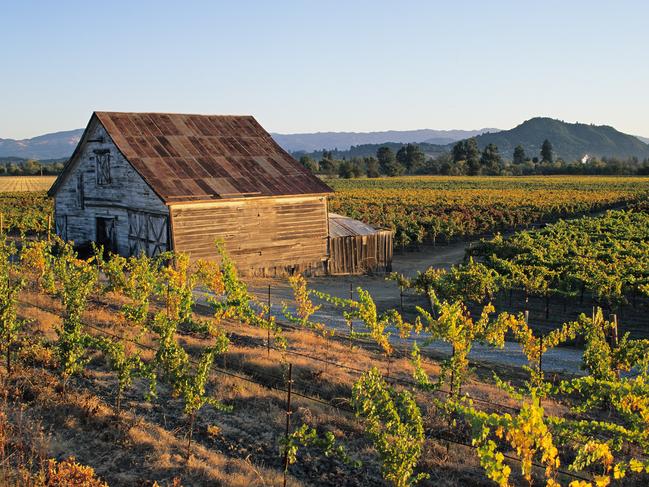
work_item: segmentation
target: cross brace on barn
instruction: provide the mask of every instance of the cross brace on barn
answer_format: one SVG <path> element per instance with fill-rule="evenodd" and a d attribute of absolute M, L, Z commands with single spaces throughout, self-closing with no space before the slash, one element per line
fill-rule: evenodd
<path fill-rule="evenodd" d="M 285 152 L 252 116 L 218 116 L 146 113 L 95 112 L 70 159 L 48 193 L 55 199 L 55 227 L 58 235 L 83 247 L 95 241 L 113 252 L 126 256 L 144 254 L 151 256 L 169 250 L 188 253 L 192 259 L 218 259 L 215 241 L 220 238 L 242 274 L 273 275 L 295 272 L 318 274 L 360 273 L 375 270 L 389 270 L 392 256 L 392 233 L 378 230 L 350 219 L 341 228 L 341 216 L 327 214 L 327 198 L 333 190 Z"/>

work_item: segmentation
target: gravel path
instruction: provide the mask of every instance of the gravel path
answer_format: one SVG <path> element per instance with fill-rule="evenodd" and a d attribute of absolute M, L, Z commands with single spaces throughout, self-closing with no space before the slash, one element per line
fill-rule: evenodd
<path fill-rule="evenodd" d="M 350 297 L 350 284 L 353 289 L 360 287 L 369 291 L 380 310 L 392 308 L 398 309 L 400 305 L 399 289 L 395 282 L 386 280 L 384 276 L 347 276 L 343 277 L 319 277 L 309 279 L 309 287 L 339 297 Z M 445 246 L 427 247 L 420 251 L 395 254 L 393 262 L 393 271 L 410 276 L 415 275 L 418 270 L 423 270 L 432 265 L 447 268 L 463 260 L 467 243 L 462 242 Z M 286 281 L 279 279 L 257 279 L 249 283 L 249 290 L 261 301 L 266 303 L 269 283 L 271 287 L 272 314 L 279 320 L 285 320 L 282 314 L 282 303 L 286 303 L 292 311 L 292 292 Z M 477 344 L 473 346 L 470 356 L 471 360 L 486 363 L 514 366 L 526 365 L 527 361 L 518 344 L 514 342 L 506 342 L 503 350 Z M 563 347 L 546 352 L 543 357 L 543 366 L 545 371 L 563 373 L 580 373 L 582 351 L 576 348 Z M 313 318 L 343 332 L 348 332 L 349 328 L 339 311 L 325 303 Z M 450 355 L 451 346 L 443 342 L 436 341 L 421 349 L 444 355 Z M 408 295 L 404 307 L 413 306 L 418 303 L 425 307 L 425 301 L 420 297 Z M 394 333 L 391 339 L 395 344 L 408 345 L 412 340 L 402 340 Z M 354 324 L 354 331 L 363 331 L 361 324 Z M 419 345 L 424 341 L 426 337 L 418 337 Z"/>

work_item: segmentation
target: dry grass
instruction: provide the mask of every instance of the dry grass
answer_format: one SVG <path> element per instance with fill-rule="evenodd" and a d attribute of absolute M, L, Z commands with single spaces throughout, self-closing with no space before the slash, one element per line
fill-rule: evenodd
<path fill-rule="evenodd" d="M 30 337 L 37 344 L 22 352 L 23 363 L 4 390 L 11 423 L 36 425 L 31 429 L 24 429 L 25 445 L 33 445 L 35 461 L 25 460 L 33 471 L 43 458 L 75 456 L 79 462 L 93 467 L 101 478 L 115 486 L 170 485 L 179 478 L 183 485 L 266 486 L 281 485 L 282 467 L 278 444 L 284 432 L 286 394 L 246 380 L 215 373 L 209 386 L 212 396 L 233 407 L 233 413 L 223 413 L 206 406 L 197 417 L 192 459 L 185 463 L 187 423 L 180 400 L 171 396 L 164 384 L 159 387 L 159 400 L 146 402 L 147 383 L 139 381 L 124 395 L 122 417 L 114 417 L 115 380 L 101 357 L 94 357 L 83 376 L 72 380 L 66 393 L 60 386 L 48 342 L 56 338 L 52 328 L 60 323 L 60 303 L 30 290 L 21 299 L 20 315 L 30 320 Z M 383 485 L 374 452 L 363 434 L 359 421 L 346 410 L 353 383 L 359 378 L 358 372 L 303 356 L 265 349 L 266 331 L 235 323 L 222 323 L 230 338 L 232 347 L 216 364 L 252 381 L 284 387 L 287 362 L 293 363 L 294 389 L 340 405 L 341 410 L 294 395 L 292 425 L 306 423 L 323 431 L 330 431 L 343 442 L 352 456 L 363 461 L 364 467 L 356 470 L 310 449 L 300 449 L 298 464 L 290 467 L 289 486 L 327 485 L 346 486 Z M 431 486 L 490 485 L 484 478 L 474 452 L 469 448 L 428 439 L 420 467 L 431 474 L 431 479 L 423 484 Z M 352 368 L 365 370 L 374 366 L 387 373 L 385 357 L 371 347 L 356 345 L 352 350 L 346 340 L 326 339 L 307 330 L 287 329 L 285 333 L 291 351 L 324 359 Z M 113 333 L 132 335 L 132 331 L 115 310 L 112 296 L 93 300 L 84 317 L 87 322 Z M 490 382 L 491 370 L 479 367 L 463 389 L 473 397 L 515 406 L 514 401 Z M 421 404 L 427 432 L 466 441 L 466 432 L 450 426 L 426 394 L 417 393 L 417 400 Z M 184 347 L 196 353 L 211 342 L 209 335 L 185 331 L 180 337 Z M 396 354 L 390 366 L 390 379 L 410 379 L 408 357 Z M 526 376 L 519 370 L 500 368 L 499 373 L 519 386 Z M 434 379 L 440 372 L 439 363 L 429 357 L 423 366 Z M 544 405 L 551 413 L 566 413 L 566 406 L 547 400 Z M 143 344 L 154 345 L 153 336 L 145 336 Z M 151 360 L 153 352 L 147 350 L 142 357 Z M 208 319 L 208 314 L 196 314 L 195 319 Z"/>
<path fill-rule="evenodd" d="M 0 177 L 0 193 L 31 192 L 45 191 L 49 189 L 56 178 L 56 176 L 8 176 L 4 177 Z"/>

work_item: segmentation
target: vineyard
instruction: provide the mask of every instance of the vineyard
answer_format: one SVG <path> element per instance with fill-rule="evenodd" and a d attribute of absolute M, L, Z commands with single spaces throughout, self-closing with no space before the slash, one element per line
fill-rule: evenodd
<path fill-rule="evenodd" d="M 51 199 L 49 199 L 43 191 L 38 192 L 4 193 L 0 192 L 0 218 L 2 231 L 17 233 L 22 236 L 30 234 L 41 234 L 47 231 L 52 224 L 53 205 Z"/>
<path fill-rule="evenodd" d="M 627 177 L 528 177 L 522 178 L 500 177 L 456 177 L 423 176 L 412 177 L 342 180 L 333 180 L 329 182 L 337 192 L 330 202 L 330 210 L 378 226 L 395 230 L 395 244 L 402 246 L 474 237 L 493 232 L 519 228 L 580 213 L 586 213 L 643 200 L 649 193 L 649 178 Z"/>
<path fill-rule="evenodd" d="M 268 304 L 253 299 L 222 247 L 220 264 L 190 261 L 185 255 L 165 254 L 155 259 L 96 256 L 86 261 L 77 258 L 70 245 L 54 239 L 26 243 L 20 252 L 10 243 L 0 245 L 0 300 L 4 387 L 0 418 L 1 473 L 4 484 L 26 485 L 82 485 L 242 485 L 530 485 L 571 486 L 646 485 L 649 477 L 649 341 L 619 335 L 619 319 L 596 309 L 545 334 L 535 334 L 528 313 L 512 314 L 494 309 L 490 299 L 503 284 L 501 274 L 484 264 L 471 261 L 447 271 L 432 269 L 412 279 L 393 277 L 426 297 L 428 305 L 417 308 L 414 319 L 406 320 L 398 309 L 379 311 L 370 293 L 359 287 L 346 299 L 313 290 L 299 274 L 288 279 L 294 298 L 282 304 L 282 320 L 271 314 Z M 529 363 L 524 369 L 488 368 L 469 363 L 469 353 L 475 344 L 503 347 L 506 338 L 518 342 Z M 548 350 L 577 339 L 584 344 L 583 375 L 547 374 L 542 361 Z M 350 325 L 347 334 L 313 318 L 323 305 L 333 306 Z M 425 356 L 425 345 L 433 339 L 451 344 L 452 354 L 439 362 Z M 601 221 L 625 222 L 635 228 L 634 214 L 607 214 Z M 207 303 L 194 301 L 198 290 L 210 295 Z"/>
<path fill-rule="evenodd" d="M 649 287 L 649 215 L 641 211 L 610 211 L 599 217 L 561 221 L 534 232 L 523 231 L 505 239 L 499 235 L 472 247 L 469 253 L 484 263 L 512 287 L 522 289 L 526 296 L 533 295 L 542 297 L 583 301 L 585 292 L 595 297 L 596 304 L 612 312 L 619 312 L 621 306 L 631 304 L 637 307 L 638 298 L 645 294 Z"/>

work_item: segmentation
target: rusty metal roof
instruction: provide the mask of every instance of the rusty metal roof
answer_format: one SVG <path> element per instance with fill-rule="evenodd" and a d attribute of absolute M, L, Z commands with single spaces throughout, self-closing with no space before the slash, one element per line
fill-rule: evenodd
<path fill-rule="evenodd" d="M 282 149 L 252 116 L 229 116 L 151 113 L 95 112 L 96 116 L 120 151 L 157 194 L 167 203 L 248 197 L 331 193 L 331 189 Z"/>
<path fill-rule="evenodd" d="M 329 233 L 330 237 L 362 236 L 385 232 L 390 233 L 389 230 L 378 229 L 372 226 L 346 216 L 330 212 L 328 216 L 329 224 Z"/>

